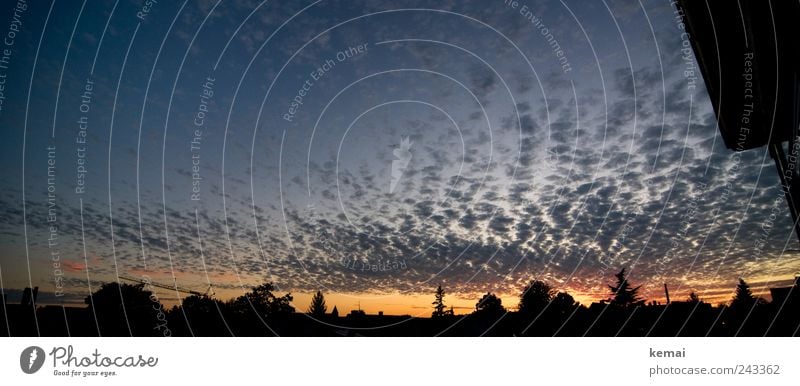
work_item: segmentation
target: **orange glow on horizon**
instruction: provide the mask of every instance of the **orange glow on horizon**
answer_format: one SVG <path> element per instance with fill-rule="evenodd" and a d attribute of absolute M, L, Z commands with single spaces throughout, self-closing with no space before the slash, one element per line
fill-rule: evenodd
<path fill-rule="evenodd" d="M 427 293 L 334 293 L 323 290 L 329 314 L 335 305 L 341 317 L 359 308 L 368 314 L 407 315 L 418 317 L 430 317 L 433 309 L 434 290 Z M 711 283 L 688 283 L 682 286 L 676 285 L 670 288 L 671 301 L 687 301 L 690 292 L 695 289 L 702 300 L 715 306 L 721 303 L 728 303 L 734 295 L 736 283 L 730 280 Z M 779 277 L 754 277 L 749 282 L 753 295 L 770 300 L 769 288 L 789 286 L 794 279 L 793 275 L 784 275 Z M 448 308 L 452 306 L 455 314 L 459 315 L 471 313 L 484 293 L 448 293 L 445 297 L 445 303 Z M 576 301 L 585 306 L 609 298 L 610 294 L 601 291 L 599 286 L 596 291 L 566 287 L 555 290 L 569 293 Z M 306 312 L 314 292 L 300 292 L 296 290 L 282 288 L 273 292 L 277 297 L 289 293 L 293 296 L 292 305 L 297 312 Z M 213 286 L 213 298 L 226 301 L 242 295 L 250 289 L 253 284 L 242 283 L 242 287 L 233 287 L 228 284 L 223 287 Z M 181 298 L 188 296 L 185 292 L 177 294 L 174 290 L 152 287 L 160 302 L 168 309 L 180 304 Z M 207 287 L 204 279 L 201 283 L 196 276 L 186 272 L 180 272 L 175 275 L 179 286 L 203 293 Z M 517 290 L 511 293 L 494 292 L 502 301 L 503 306 L 512 311 L 517 309 L 520 294 Z M 664 304 L 666 300 L 662 288 L 653 287 L 649 288 L 643 287 L 641 293 L 647 302 L 655 301 Z M 165 284 L 173 283 L 173 276 L 162 272 L 137 272 L 131 272 L 133 276 L 148 275 L 153 282 Z M 213 284 L 230 283 L 240 283 L 238 276 L 231 274 L 218 274 L 209 277 Z M 116 281 L 114 277 L 92 279 L 94 283 Z M 84 306 L 81 301 L 74 306 Z M 87 294 L 80 292 L 81 298 Z"/>

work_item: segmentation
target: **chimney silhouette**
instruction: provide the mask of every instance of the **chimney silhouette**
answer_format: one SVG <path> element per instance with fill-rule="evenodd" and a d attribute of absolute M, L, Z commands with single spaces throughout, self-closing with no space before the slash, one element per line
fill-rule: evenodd
<path fill-rule="evenodd" d="M 30 305 L 31 301 L 31 289 L 30 287 L 26 287 L 23 291 L 22 297 L 20 301 L 20 304 L 24 306 Z"/>

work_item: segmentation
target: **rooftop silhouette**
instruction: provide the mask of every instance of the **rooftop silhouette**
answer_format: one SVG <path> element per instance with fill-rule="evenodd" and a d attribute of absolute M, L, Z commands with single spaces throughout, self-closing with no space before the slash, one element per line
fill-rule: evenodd
<path fill-rule="evenodd" d="M 358 308 L 341 318 L 335 305 L 328 314 L 323 293 L 319 290 L 307 312 L 297 312 L 291 304 L 292 294 L 277 295 L 271 283 L 264 284 L 237 298 L 223 301 L 204 294 L 193 294 L 183 298 L 181 305 L 167 310 L 143 284 L 105 284 L 85 300 L 87 307 L 36 306 L 36 288 L 26 290 L 22 305 L 3 302 L 0 334 L 11 336 L 478 336 L 796 336 L 800 327 L 800 275 L 789 287 L 771 288 L 772 302 L 753 296 L 748 284 L 741 278 L 729 304 L 711 305 L 694 292 L 687 294 L 685 300 L 669 301 L 665 304 L 640 298 L 636 293 L 638 286 L 629 283 L 623 268 L 616 276 L 616 282 L 609 285 L 608 299 L 585 306 L 577 303 L 569 293 L 561 292 L 538 280 L 534 280 L 521 291 L 517 311 L 507 309 L 493 293 L 487 293 L 476 301 L 474 312 L 456 316 L 448 306 L 445 289 L 441 286 L 432 291 L 432 316 L 428 318 L 399 315 L 369 314 Z"/>

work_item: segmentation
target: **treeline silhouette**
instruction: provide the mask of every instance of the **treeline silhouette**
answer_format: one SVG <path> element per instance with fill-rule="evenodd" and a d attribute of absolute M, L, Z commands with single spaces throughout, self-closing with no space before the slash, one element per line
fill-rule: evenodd
<path fill-rule="evenodd" d="M 798 278 L 791 287 L 773 288 L 771 302 L 753 295 L 747 283 L 740 279 L 730 304 L 710 305 L 692 291 L 684 301 L 648 302 L 639 295 L 639 286 L 631 286 L 623 268 L 609 287 L 609 298 L 587 306 L 577 303 L 569 293 L 558 291 L 543 281 L 533 280 L 521 292 L 516 310 L 508 310 L 497 295 L 488 292 L 477 301 L 474 311 L 465 315 L 456 315 L 446 302 L 446 291 L 440 286 L 435 290 L 431 316 L 427 318 L 404 315 L 369 315 L 359 309 L 340 317 L 336 305 L 330 314 L 322 291 L 316 291 L 306 312 L 296 312 L 291 294 L 277 295 L 273 283 L 263 284 L 236 298 L 224 301 L 205 295 L 196 294 L 183 298 L 180 305 L 167 310 L 144 284 L 107 283 L 85 299 L 86 307 L 37 306 L 28 288 L 22 304 L 4 304 L 0 312 L 0 333 L 11 336 L 368 336 L 796 336 L 800 327 L 800 297 L 797 290 Z"/>

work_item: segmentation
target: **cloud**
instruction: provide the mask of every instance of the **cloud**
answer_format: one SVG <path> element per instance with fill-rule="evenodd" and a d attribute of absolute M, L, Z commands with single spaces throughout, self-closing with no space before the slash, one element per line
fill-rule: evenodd
<path fill-rule="evenodd" d="M 248 74 L 240 73 L 269 34 L 299 8 L 292 4 L 263 6 L 232 36 L 255 4 L 249 1 L 218 8 L 207 27 L 222 34 L 202 44 L 202 53 L 232 40 L 223 58 L 200 152 L 203 196 L 200 202 L 186 198 L 193 187 L 191 117 L 197 112 L 198 86 L 216 59 L 195 55 L 184 66 L 172 95 L 173 73 L 159 70 L 146 99 L 141 85 L 121 88 L 118 109 L 101 97 L 92 108 L 90 193 L 80 198 L 69 192 L 74 179 L 71 150 L 59 154 L 58 221 L 65 267 L 75 294 L 86 292 L 85 270 L 96 280 L 106 280 L 118 272 L 151 272 L 203 284 L 208 273 L 215 285 L 233 287 L 271 280 L 292 292 L 323 288 L 339 292 L 415 292 L 436 279 L 448 282 L 453 293 L 516 291 L 529 277 L 543 277 L 580 293 L 605 293 L 601 259 L 608 258 L 612 267 L 630 266 L 640 283 L 671 281 L 689 287 L 706 281 L 711 287 L 741 275 L 782 275 L 797 268 L 795 257 L 784 264 L 765 263 L 765 258 L 779 258 L 792 229 L 773 170 L 761 151 L 728 153 L 717 134 L 713 112 L 702 87 L 689 91 L 675 56 L 681 42 L 667 5 L 614 4 L 610 13 L 623 22 L 630 63 L 619 36 L 597 15 L 600 5 L 573 10 L 588 29 L 595 53 L 561 3 L 537 4 L 536 11 L 568 54 L 573 72 L 563 73 L 548 43 L 528 20 L 502 4 L 452 2 L 446 8 L 485 22 L 508 36 L 525 57 L 491 28 L 451 13 L 414 11 L 390 12 L 352 22 L 330 31 L 300 53 L 277 77 L 281 65 L 308 39 L 339 22 L 375 10 L 420 6 L 413 0 L 405 3 L 340 4 L 314 8 L 285 27 L 256 59 Z M 31 95 L 43 95 L 30 115 L 25 182 L 13 173 L 0 191 L 0 240 L 3 268 L 24 261 L 25 234 L 33 261 L 45 268 L 49 227 L 45 174 L 40 152 L 48 137 L 33 129 L 50 126 L 51 82 L 40 82 Z M 354 43 L 370 43 L 364 56 L 338 61 L 306 93 L 296 123 L 280 120 L 313 69 Z M 403 136 L 413 139 L 412 156 L 397 190 L 389 192 L 393 151 Z M 22 136 L 14 130 L 1 145 L 11 170 L 20 170 Z M 100 70 L 95 79 L 103 95 L 113 95 L 118 73 Z M 479 54 L 491 67 L 460 50 L 430 42 L 375 43 L 390 39 L 437 39 Z M 75 95 L 85 80 L 68 70 L 65 95 Z M 206 4 L 192 7 L 183 23 L 197 21 L 211 8 Z M 127 67 L 148 68 L 154 58 L 136 54 Z M 104 131 L 114 110 L 117 128 L 111 144 Z M 139 140 L 137 119 L 145 102 L 141 149 L 134 151 Z M 5 127 L 15 128 L 24 116 L 0 116 Z M 71 134 L 57 138 L 59 149 L 75 148 Z M 166 51 L 157 68 L 167 69 L 178 61 Z M 41 60 L 57 65 L 64 57 L 47 51 Z M 91 51 L 96 40 L 82 38 L 79 49 Z M 419 69 L 375 77 L 369 75 L 396 69 Z M 651 11 L 655 37 L 642 14 Z M 57 117 L 59 122 L 75 122 L 70 115 Z M 38 275 L 44 284 L 48 274 L 43 267 Z M 311 131 L 317 117 L 321 117 L 312 141 Z M 91 258 L 83 263 L 84 245 Z M 26 48 L 19 58 L 32 59 Z M 44 79 L 53 78 L 49 64 Z M 153 51 L 143 40 L 141 50 Z M 26 211 L 21 208 L 24 187 Z"/>

